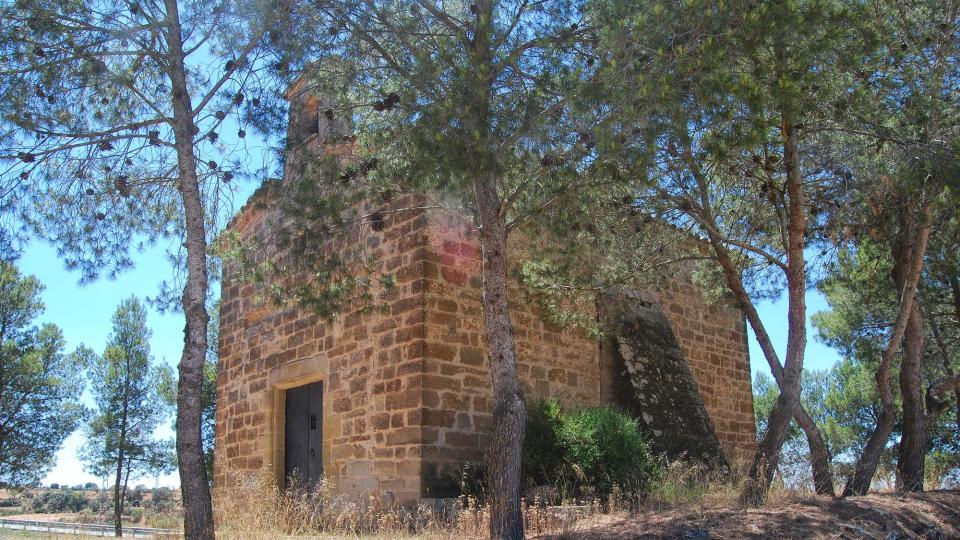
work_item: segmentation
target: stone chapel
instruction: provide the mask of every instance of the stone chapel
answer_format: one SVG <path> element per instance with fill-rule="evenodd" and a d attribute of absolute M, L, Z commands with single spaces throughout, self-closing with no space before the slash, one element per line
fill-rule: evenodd
<path fill-rule="evenodd" d="M 406 503 L 458 495 L 458 476 L 466 464 L 482 465 L 491 422 L 490 382 L 484 348 L 479 246 L 474 224 L 459 214 L 415 204 L 418 195 L 409 194 L 367 204 L 382 213 L 382 222 L 364 232 L 363 240 L 377 255 L 381 271 L 395 276 L 396 287 L 380 298 L 389 308 L 368 313 L 358 307 L 329 323 L 297 307 L 278 307 L 262 297 L 255 284 L 242 281 L 235 263 L 226 262 L 223 269 L 214 473 L 215 488 L 227 487 L 231 474 L 268 473 L 280 483 L 294 470 L 311 482 L 325 475 L 338 493 L 375 496 L 386 502 Z M 613 329 L 598 340 L 579 330 L 558 328 L 545 321 L 519 294 L 513 294 L 512 312 L 520 376 L 527 398 L 555 398 L 565 405 L 616 403 L 632 411 L 651 439 L 652 449 L 672 455 L 717 455 L 728 463 L 752 456 L 755 433 L 746 327 L 742 312 L 731 306 L 710 304 L 683 270 L 676 270 L 664 286 L 648 291 L 611 291 L 597 303 Z M 305 152 L 323 152 L 346 127 L 325 116 L 322 101 L 299 86 L 292 87 L 287 175 L 298 173 L 289 164 Z M 238 213 L 227 228 L 242 239 L 258 237 L 282 219 L 263 188 Z"/>

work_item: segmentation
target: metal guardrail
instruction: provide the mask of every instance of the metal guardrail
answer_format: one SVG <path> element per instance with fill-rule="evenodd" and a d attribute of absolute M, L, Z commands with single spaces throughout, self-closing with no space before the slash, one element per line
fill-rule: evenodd
<path fill-rule="evenodd" d="M 99 524 L 90 524 L 51 522 L 31 520 L 10 519 L 2 518 L 0 522 L 0 528 L 67 534 L 99 536 L 115 536 L 115 530 L 113 525 Z M 170 537 L 180 536 L 178 532 L 168 529 L 164 529 L 140 527 L 123 527 L 123 537 L 143 538 Z"/>

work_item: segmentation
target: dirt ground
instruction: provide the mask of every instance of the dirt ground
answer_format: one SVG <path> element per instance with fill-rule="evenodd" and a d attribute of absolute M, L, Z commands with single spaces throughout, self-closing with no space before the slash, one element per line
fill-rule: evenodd
<path fill-rule="evenodd" d="M 72 523 L 77 521 L 78 514 L 74 513 L 33 513 L 29 514 L 15 514 L 4 516 L 7 519 L 38 521 L 68 523 Z"/>
<path fill-rule="evenodd" d="M 698 540 L 717 539 L 858 539 L 872 540 L 927 539 L 960 539 L 960 491 L 936 491 L 910 495 L 880 494 L 844 499 L 814 496 L 783 503 L 771 503 L 760 509 L 704 508 L 697 509 L 689 508 L 643 512 L 635 515 L 605 516 L 578 525 L 575 530 L 559 535 L 546 536 L 541 538 L 556 540 L 660 539 L 669 538 Z"/>

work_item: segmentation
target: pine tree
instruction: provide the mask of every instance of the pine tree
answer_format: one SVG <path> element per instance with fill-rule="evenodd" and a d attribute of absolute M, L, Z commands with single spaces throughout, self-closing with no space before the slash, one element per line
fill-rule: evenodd
<path fill-rule="evenodd" d="M 862 65 L 847 84 L 846 94 L 833 103 L 832 125 L 828 125 L 815 149 L 816 159 L 836 174 L 842 174 L 849 189 L 830 206 L 833 241 L 840 249 L 859 250 L 869 234 L 873 241 L 886 245 L 900 310 L 891 319 L 890 339 L 877 367 L 877 387 L 883 408 L 875 429 L 843 491 L 847 494 L 866 494 L 881 454 L 897 422 L 898 412 L 892 384 L 891 367 L 901 345 L 899 383 L 904 422 L 897 467 L 897 489 L 910 491 L 923 490 L 927 419 L 922 386 L 927 336 L 921 308 L 923 291 L 913 290 L 926 282 L 927 239 L 946 222 L 955 207 L 960 133 L 956 98 L 950 96 L 956 85 L 960 2 L 921 1 L 906 5 L 882 2 L 865 18 L 882 37 L 878 47 L 862 57 Z"/>
<path fill-rule="evenodd" d="M 55 454 L 65 440 L 78 426 L 83 414 L 83 408 L 78 401 L 83 388 L 80 367 L 63 352 L 64 340 L 60 329 L 50 323 L 37 327 L 31 323 L 45 309 L 40 297 L 43 287 L 34 276 L 22 276 L 13 264 L 0 261 L 0 481 L 15 485 L 35 483 L 52 467 Z"/>
<path fill-rule="evenodd" d="M 153 365 L 149 345 L 150 331 L 146 325 L 146 312 L 143 306 L 134 296 L 120 303 L 113 317 L 113 329 L 102 357 L 87 349 L 77 354 L 86 365 L 95 404 L 94 412 L 86 428 L 87 443 L 80 454 L 90 473 L 103 477 L 114 476 L 113 494 L 115 536 L 122 536 L 122 514 L 130 479 L 143 475 L 164 472 L 172 468 L 172 441 L 162 441 L 154 439 L 154 431 L 168 417 L 169 411 L 159 393 L 160 382 L 164 379 L 163 368 Z"/>
<path fill-rule="evenodd" d="M 811 181 L 811 165 L 805 160 L 813 133 L 822 127 L 825 103 L 843 93 L 843 83 L 858 67 L 859 55 L 876 47 L 877 35 L 873 27 L 859 23 L 864 5 L 815 0 L 807 2 L 711 2 L 657 3 L 641 8 L 628 3 L 598 3 L 597 18 L 605 28 L 599 99 L 611 113 L 603 116 L 601 133 L 617 150 L 625 181 L 633 184 L 636 204 L 665 220 L 706 240 L 720 269 L 718 278 L 732 293 L 754 331 L 780 390 L 751 466 L 745 501 L 755 504 L 763 500 L 791 419 L 800 423 L 810 444 L 817 492 L 833 494 L 828 452 L 818 427 L 799 401 L 800 385 L 806 342 L 806 293 L 809 268 L 807 256 L 817 238 L 812 232 L 819 226 L 818 198 L 829 197 L 836 185 L 828 175 Z M 785 293 L 788 299 L 788 344 L 782 364 L 755 306 L 756 300 Z"/>
<path fill-rule="evenodd" d="M 134 1 L 72 2 L 29 0 L 0 6 L 0 56 L 3 66 L 0 76 L 0 158 L 4 163 L 0 206 L 4 220 L 13 216 L 31 232 L 54 243 L 70 269 L 78 269 L 86 280 L 128 268 L 142 243 L 172 237 L 178 270 L 165 298 L 182 309 L 186 320 L 183 355 L 179 366 L 177 445 L 184 505 L 185 535 L 192 539 L 213 537 L 213 519 L 201 437 L 201 419 L 204 358 L 207 352 L 208 286 L 213 261 L 207 257 L 208 241 L 225 218 L 234 180 L 244 173 L 245 127 L 253 116 L 262 124 L 277 116 L 276 83 L 287 70 L 286 60 L 270 51 L 285 38 L 282 23 L 291 16 L 293 3 L 220 0 L 144 2 Z"/>
<path fill-rule="evenodd" d="M 307 48 L 324 53 L 313 59 L 311 84 L 335 103 L 328 115 L 349 118 L 356 135 L 354 157 L 376 160 L 376 168 L 365 167 L 366 179 L 380 190 L 418 191 L 474 220 L 482 247 L 483 309 L 493 391 L 494 415 L 489 457 L 491 488 L 491 537 L 522 538 L 523 530 L 520 508 L 520 461 L 525 414 L 524 396 L 518 380 L 512 321 L 509 312 L 507 236 L 529 217 L 549 207 L 556 196 L 583 184 L 577 175 L 553 175 L 559 169 L 575 170 L 582 157 L 591 153 L 594 146 L 564 105 L 575 86 L 569 83 L 590 57 L 588 33 L 574 1 L 441 3 L 423 0 L 411 3 L 387 1 L 361 2 L 351 0 L 319 6 L 314 17 L 330 26 L 314 24 L 299 33 L 317 40 Z M 344 181 L 358 176 L 345 169 Z"/>

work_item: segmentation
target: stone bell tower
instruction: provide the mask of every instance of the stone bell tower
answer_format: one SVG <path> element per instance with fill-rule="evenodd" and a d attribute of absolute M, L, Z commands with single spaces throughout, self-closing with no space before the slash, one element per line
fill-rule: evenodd
<path fill-rule="evenodd" d="M 304 74 L 297 78 L 287 90 L 286 95 L 289 105 L 285 158 L 284 178 L 298 177 L 306 172 L 305 168 L 310 161 L 324 156 L 337 155 L 349 155 L 352 149 L 352 123 L 349 117 L 349 112 L 338 107 L 334 99 L 319 95 L 311 83 L 308 75 Z"/>

